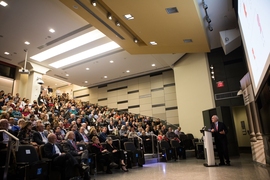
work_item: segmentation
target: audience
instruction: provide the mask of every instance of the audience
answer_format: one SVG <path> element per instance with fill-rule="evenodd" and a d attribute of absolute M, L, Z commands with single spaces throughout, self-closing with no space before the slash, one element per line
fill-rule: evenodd
<path fill-rule="evenodd" d="M 111 174 L 111 168 L 118 164 L 123 171 L 127 171 L 123 152 L 112 144 L 112 140 L 109 136 L 114 135 L 121 140 L 121 147 L 123 147 L 124 142 L 133 140 L 136 146 L 143 145 L 146 153 L 152 151 L 152 140 L 153 136 L 157 136 L 158 141 L 165 140 L 167 141 L 178 138 L 181 132 L 181 126 L 174 131 L 170 128 L 166 129 L 166 126 L 162 123 L 160 119 L 154 120 L 152 118 L 125 112 L 119 112 L 114 109 L 110 109 L 107 107 L 101 107 L 96 104 L 83 103 L 70 98 L 70 94 L 62 93 L 58 88 L 56 97 L 53 95 L 53 91 L 43 93 L 31 104 L 29 99 L 20 97 L 18 92 L 13 98 L 11 94 L 0 90 L 0 128 L 7 130 L 19 138 L 20 144 L 29 144 L 38 148 L 38 146 L 44 144 L 44 150 L 47 157 L 53 160 L 53 165 L 58 166 L 62 165 L 67 172 L 71 172 L 70 168 L 76 166 L 78 159 L 82 166 L 88 166 L 88 161 L 89 155 L 88 150 L 80 151 L 76 145 L 81 142 L 87 146 L 92 152 L 97 154 L 97 160 L 107 166 L 107 173 Z M 0 141 L 5 141 L 7 138 L 5 134 L 1 132 L 0 137 Z M 104 149 L 99 142 L 106 142 L 106 148 Z M 72 174 L 66 174 L 67 177 L 72 177 Z M 62 144 L 63 148 L 57 144 Z"/>

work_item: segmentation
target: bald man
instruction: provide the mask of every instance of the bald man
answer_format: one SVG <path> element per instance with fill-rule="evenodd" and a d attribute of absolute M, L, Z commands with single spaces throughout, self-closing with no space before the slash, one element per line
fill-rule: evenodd
<path fill-rule="evenodd" d="M 52 159 L 52 162 L 54 167 L 63 168 L 64 171 L 61 171 L 66 173 L 61 175 L 64 176 L 69 179 L 70 178 L 76 175 L 73 174 L 73 170 L 74 166 L 76 168 L 78 164 L 78 162 L 72 155 L 68 153 L 64 153 L 60 145 L 55 143 L 58 141 L 57 140 L 56 135 L 51 133 L 51 134 L 48 135 L 48 144 L 47 142 L 44 146 L 44 156 L 47 158 Z"/>
<path fill-rule="evenodd" d="M 227 165 L 230 166 L 230 162 L 228 152 L 227 139 L 226 135 L 228 132 L 226 125 L 223 123 L 218 121 L 219 119 L 217 115 L 213 115 L 211 119 L 212 121 L 211 131 L 215 139 L 215 142 L 219 157 L 220 161 L 219 166 Z M 225 165 L 224 157 L 226 161 L 226 163 Z"/>

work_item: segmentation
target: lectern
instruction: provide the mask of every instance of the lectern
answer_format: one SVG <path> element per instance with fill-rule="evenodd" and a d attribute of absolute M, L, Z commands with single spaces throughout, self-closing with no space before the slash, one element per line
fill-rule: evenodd
<path fill-rule="evenodd" d="M 214 152 L 213 146 L 212 133 L 208 131 L 204 130 L 203 133 L 204 142 L 205 160 L 204 166 L 209 167 L 211 167 L 216 166 Z"/>

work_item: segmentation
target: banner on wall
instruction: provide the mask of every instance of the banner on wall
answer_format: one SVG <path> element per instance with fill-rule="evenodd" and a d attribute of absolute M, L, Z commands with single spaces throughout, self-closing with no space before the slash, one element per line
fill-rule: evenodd
<path fill-rule="evenodd" d="M 244 104 L 247 105 L 254 101 L 254 95 L 251 82 L 250 74 L 248 72 L 240 81 L 242 92 L 243 90 L 243 94 Z"/>

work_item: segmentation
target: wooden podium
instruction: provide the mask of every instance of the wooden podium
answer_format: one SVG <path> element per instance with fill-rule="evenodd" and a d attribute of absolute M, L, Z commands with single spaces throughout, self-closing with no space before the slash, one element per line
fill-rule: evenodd
<path fill-rule="evenodd" d="M 204 144 L 204 148 L 205 160 L 204 166 L 209 167 L 217 166 L 215 162 L 214 150 L 213 146 L 212 133 L 208 131 L 204 130 L 206 131 L 203 131 Z"/>

